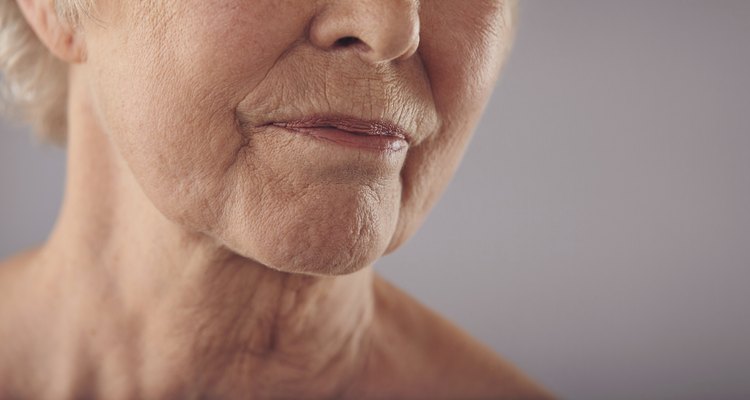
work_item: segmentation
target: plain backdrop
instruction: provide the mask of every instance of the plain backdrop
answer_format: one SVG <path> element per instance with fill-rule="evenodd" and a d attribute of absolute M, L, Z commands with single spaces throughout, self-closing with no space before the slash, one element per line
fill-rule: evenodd
<path fill-rule="evenodd" d="M 423 228 L 405 247 L 378 262 L 377 269 L 419 299 L 448 316 L 565 399 L 750 399 L 750 8 L 750 1 L 633 0 L 629 1 L 580 0 L 560 1 L 522 0 L 518 40 L 497 89 L 457 176 Z M 56 216 L 63 188 L 65 154 L 59 149 L 35 146 L 25 130 L 0 125 L 0 259 L 43 240 Z"/>

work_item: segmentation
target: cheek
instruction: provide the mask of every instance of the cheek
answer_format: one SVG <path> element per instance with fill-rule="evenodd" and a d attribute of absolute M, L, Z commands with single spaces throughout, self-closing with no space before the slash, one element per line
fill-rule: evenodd
<path fill-rule="evenodd" d="M 506 57 L 511 35 L 509 30 L 499 25 L 498 9 L 492 4 L 488 9 L 494 12 L 469 11 L 458 2 L 445 2 L 434 0 L 426 0 L 423 4 L 423 32 L 420 44 L 420 54 L 430 77 L 436 107 L 443 123 L 438 133 L 417 148 L 411 150 L 402 173 L 404 184 L 400 217 L 396 231 L 386 252 L 392 252 L 412 236 L 442 193 L 456 170 L 485 107 Z M 454 20 L 446 21 L 444 16 L 453 16 Z"/>
<path fill-rule="evenodd" d="M 215 200 L 221 197 L 222 186 L 225 180 L 224 172 L 229 168 L 242 145 L 241 137 L 237 134 L 231 109 L 221 102 L 221 96 L 178 76 L 156 82 L 148 78 L 118 79 L 122 76 L 133 78 L 135 74 L 119 75 L 109 73 L 100 80 L 104 83 L 97 100 L 105 127 L 134 175 L 153 202 L 171 219 L 190 222 L 197 227 L 204 228 L 211 224 L 211 215 L 221 213 Z M 143 68 L 144 75 L 154 76 Z"/>
<path fill-rule="evenodd" d="M 104 129 L 110 135 L 147 195 L 167 217 L 200 230 L 210 230 L 218 223 L 217 216 L 223 215 L 224 199 L 231 195 L 229 185 L 235 179 L 227 173 L 235 162 L 246 141 L 238 131 L 235 118 L 235 108 L 247 92 L 259 83 L 278 55 L 274 50 L 282 51 L 289 37 L 296 33 L 277 25 L 272 29 L 263 29 L 263 7 L 237 12 L 235 5 L 240 2 L 205 2 L 186 1 L 158 14 L 163 20 L 148 19 L 126 26 L 116 24 L 91 36 L 97 40 L 90 42 L 89 67 L 94 76 L 92 89 Z M 259 36 L 254 32 L 271 32 L 274 36 Z M 253 54 L 241 58 L 237 54 Z"/>

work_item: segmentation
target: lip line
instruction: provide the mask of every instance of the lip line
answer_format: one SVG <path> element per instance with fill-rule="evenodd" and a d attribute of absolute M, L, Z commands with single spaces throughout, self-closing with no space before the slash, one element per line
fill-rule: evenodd
<path fill-rule="evenodd" d="M 273 122 L 267 124 L 293 130 L 303 129 L 328 128 L 336 129 L 357 135 L 378 136 L 384 136 L 398 138 L 410 142 L 410 136 L 405 129 L 391 122 L 384 120 L 366 120 L 352 117 L 340 116 L 314 115 L 298 119 Z"/>

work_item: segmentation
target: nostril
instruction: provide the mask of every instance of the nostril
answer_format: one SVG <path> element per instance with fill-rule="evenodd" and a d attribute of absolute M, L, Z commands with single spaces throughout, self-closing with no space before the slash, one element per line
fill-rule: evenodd
<path fill-rule="evenodd" d="M 362 42 L 359 38 L 352 36 L 347 36 L 339 39 L 335 41 L 334 46 L 335 47 L 348 47 Z"/>

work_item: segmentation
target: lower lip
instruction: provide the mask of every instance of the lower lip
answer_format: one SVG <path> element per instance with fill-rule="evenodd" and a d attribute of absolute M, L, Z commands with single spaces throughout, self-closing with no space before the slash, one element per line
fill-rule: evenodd
<path fill-rule="evenodd" d="M 396 152 L 406 148 L 408 144 L 405 139 L 396 136 L 376 135 L 357 134 L 333 128 L 305 128 L 297 127 L 291 128 L 287 127 L 283 127 L 283 129 L 296 133 L 308 135 L 315 138 L 331 142 L 339 145 L 361 149 L 374 151 L 389 152 Z"/>

